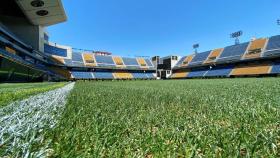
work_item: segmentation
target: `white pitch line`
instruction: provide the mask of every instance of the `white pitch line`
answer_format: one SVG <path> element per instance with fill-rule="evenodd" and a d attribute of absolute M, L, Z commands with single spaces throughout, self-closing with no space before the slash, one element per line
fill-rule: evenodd
<path fill-rule="evenodd" d="M 57 119 L 62 112 L 66 103 L 67 96 L 73 88 L 75 83 L 71 83 L 58 89 L 36 95 L 24 100 L 15 102 L 5 107 L 0 109 L 0 149 L 4 146 L 6 150 L 5 153 L 0 153 L 0 157 L 5 156 L 12 155 L 16 157 L 28 157 L 33 156 L 37 157 L 41 152 L 41 154 L 48 149 L 40 149 L 40 151 L 32 152 L 30 148 L 32 144 L 40 144 L 44 139 L 43 135 L 44 129 L 49 129 L 54 128 L 57 123 Z"/>

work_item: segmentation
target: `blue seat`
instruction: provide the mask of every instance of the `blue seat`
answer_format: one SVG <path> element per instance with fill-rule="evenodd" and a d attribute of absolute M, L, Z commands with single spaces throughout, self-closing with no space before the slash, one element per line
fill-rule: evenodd
<path fill-rule="evenodd" d="M 203 63 L 208 57 L 211 52 L 212 51 L 208 51 L 201 53 L 197 53 L 192 60 L 189 65 L 198 65 L 203 64 Z"/>
<path fill-rule="evenodd" d="M 193 70 L 190 72 L 189 73 L 187 76 L 188 78 L 203 77 L 204 77 L 204 76 L 207 72 L 209 70 L 206 69 L 202 69 L 204 70 Z"/>
<path fill-rule="evenodd" d="M 175 66 L 176 67 L 180 67 L 184 61 L 187 57 L 188 56 L 183 56 L 177 63 Z"/>
<path fill-rule="evenodd" d="M 217 60 L 217 62 L 223 62 L 232 61 L 236 61 L 240 60 L 243 55 L 246 51 L 249 44 L 249 42 L 247 42 L 245 43 L 239 44 L 226 47 L 224 49 L 220 56 Z"/>
<path fill-rule="evenodd" d="M 70 59 L 64 59 L 65 65 L 69 66 L 73 66 L 72 60 Z"/>
<path fill-rule="evenodd" d="M 148 66 L 150 67 L 154 67 L 154 66 L 151 60 L 149 59 L 144 59 Z"/>
<path fill-rule="evenodd" d="M 271 69 L 271 74 L 280 74 L 280 62 L 275 62 L 274 64 L 273 62 L 272 71 Z"/>
<path fill-rule="evenodd" d="M 154 73 L 146 73 L 147 77 L 147 78 L 152 79 L 154 79 L 156 77 L 152 74 Z"/>
<path fill-rule="evenodd" d="M 137 58 L 130 58 L 124 57 L 122 58 L 125 65 L 128 66 L 134 66 L 139 67 L 139 65 L 136 59 Z"/>
<path fill-rule="evenodd" d="M 80 62 L 83 63 L 83 60 L 82 53 L 77 52 L 73 52 L 72 55 L 72 61 Z"/>
<path fill-rule="evenodd" d="M 63 57 L 67 57 L 67 50 L 65 49 L 60 48 L 46 44 L 44 44 L 44 52 L 52 55 L 55 55 Z"/>
<path fill-rule="evenodd" d="M 97 55 L 95 57 L 97 64 L 98 62 L 98 66 L 99 66 L 114 65 L 115 67 L 115 64 L 112 58 L 112 56 L 103 56 Z"/>
<path fill-rule="evenodd" d="M 77 79 L 93 79 L 94 78 L 91 72 L 85 72 L 73 71 L 71 72 L 74 78 Z"/>
<path fill-rule="evenodd" d="M 146 79 L 149 77 L 144 73 L 132 73 L 134 79 Z"/>
<path fill-rule="evenodd" d="M 221 66 L 215 67 L 208 71 L 204 76 L 207 77 L 216 77 L 214 76 L 218 77 L 220 76 L 221 77 L 225 77 L 229 76 L 234 67 L 233 65 L 228 65 L 230 66 Z"/>
<path fill-rule="evenodd" d="M 276 36 L 270 37 L 267 45 L 266 50 L 263 55 L 264 56 L 266 57 L 271 56 L 276 56 L 280 55 L 280 35 Z"/>
<path fill-rule="evenodd" d="M 94 72 L 94 75 L 96 79 L 114 79 L 112 72 Z"/>

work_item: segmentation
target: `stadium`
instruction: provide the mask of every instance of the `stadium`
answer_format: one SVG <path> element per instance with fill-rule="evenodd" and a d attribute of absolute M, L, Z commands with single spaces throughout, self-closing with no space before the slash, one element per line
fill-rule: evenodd
<path fill-rule="evenodd" d="M 235 42 L 229 45 L 222 43 L 217 47 L 211 45 L 204 51 L 198 51 L 200 44 L 195 43 L 191 52 L 180 55 L 173 54 L 160 56 L 156 53 L 149 56 L 131 56 L 114 54 L 108 51 L 80 49 L 73 46 L 50 41 L 52 35 L 48 33 L 47 28 L 69 21 L 62 0 L 1 0 L 0 7 L 0 157 L 163 157 L 280 157 L 280 151 L 280 91 L 280 35 L 274 34 L 267 37 L 255 37 L 241 42 L 242 31 L 233 32 L 229 35 Z M 275 19 L 280 24 L 280 20 Z"/>

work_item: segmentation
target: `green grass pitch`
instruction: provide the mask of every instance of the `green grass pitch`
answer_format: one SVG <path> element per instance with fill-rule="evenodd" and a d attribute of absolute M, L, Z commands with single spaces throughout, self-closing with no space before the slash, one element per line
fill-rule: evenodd
<path fill-rule="evenodd" d="M 59 118 L 59 125 L 54 129 L 47 132 L 45 144 L 50 142 L 50 149 L 53 157 L 241 157 L 245 156 L 252 157 L 276 157 L 280 155 L 280 78 L 245 78 L 243 79 L 175 80 L 161 81 L 136 81 L 102 82 L 77 82 L 74 89 L 68 97 L 68 102 L 63 113 Z"/>

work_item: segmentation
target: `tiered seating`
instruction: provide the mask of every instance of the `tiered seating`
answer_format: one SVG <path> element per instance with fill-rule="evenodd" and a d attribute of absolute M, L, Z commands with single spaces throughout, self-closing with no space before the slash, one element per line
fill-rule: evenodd
<path fill-rule="evenodd" d="M 96 65 L 100 66 L 109 67 L 107 66 L 111 67 L 116 65 L 115 64 L 112 58 L 112 56 L 104 56 L 96 55 L 95 57 L 96 61 L 98 64 Z"/>
<path fill-rule="evenodd" d="M 114 79 L 112 72 L 95 72 L 93 73 L 96 79 Z"/>
<path fill-rule="evenodd" d="M 190 61 L 191 63 L 195 55 L 189 55 L 191 56 L 187 56 L 180 66 L 185 67 L 183 66 L 188 66 L 190 63 Z"/>
<path fill-rule="evenodd" d="M 156 78 L 153 73 L 146 73 L 148 79 L 155 79 Z"/>
<path fill-rule="evenodd" d="M 6 51 L 12 54 L 16 55 L 16 51 L 12 48 L 6 46 L 5 49 Z"/>
<path fill-rule="evenodd" d="M 177 79 L 182 78 L 186 78 L 188 74 L 188 72 L 176 72 L 172 74 L 171 78 Z"/>
<path fill-rule="evenodd" d="M 144 59 L 146 63 L 149 67 L 154 67 L 154 66 L 151 60 L 149 59 Z"/>
<path fill-rule="evenodd" d="M 267 39 L 261 38 L 263 39 L 258 39 L 251 42 L 250 46 L 247 52 L 244 56 L 243 58 L 245 59 L 260 58 L 261 56 L 261 52 L 263 51 L 263 47 L 264 48 L 267 41 Z"/>
<path fill-rule="evenodd" d="M 245 43 L 229 46 L 224 48 L 224 49 L 220 56 L 217 60 L 217 62 L 221 63 L 222 62 L 236 61 L 240 60 L 243 55 L 246 51 L 249 44 L 248 42 L 246 43 Z"/>
<path fill-rule="evenodd" d="M 92 67 L 96 66 L 96 61 L 95 63 L 94 55 L 91 53 L 83 53 L 83 58 L 85 62 L 85 65 L 88 66 Z"/>
<path fill-rule="evenodd" d="M 140 66 L 146 68 L 144 67 L 148 67 L 147 66 L 145 59 L 141 58 L 137 58 L 137 61 Z"/>
<path fill-rule="evenodd" d="M 113 73 L 115 79 L 132 79 L 133 77 L 133 75 L 131 73 L 127 72 L 115 72 L 117 73 Z"/>
<path fill-rule="evenodd" d="M 73 78 L 78 79 L 93 79 L 94 77 L 92 72 L 85 72 L 73 71 L 71 72 L 73 77 Z"/>
<path fill-rule="evenodd" d="M 187 57 L 188 56 L 183 56 L 177 63 L 175 66 L 176 67 L 180 67 L 183 63 Z"/>
<path fill-rule="evenodd" d="M 64 59 L 60 57 L 56 56 L 52 56 L 52 59 L 57 63 L 61 64 L 65 64 Z"/>
<path fill-rule="evenodd" d="M 204 76 L 207 77 L 228 77 L 233 69 L 235 67 L 232 65 L 228 65 L 226 66 L 218 66 L 210 69 Z"/>
<path fill-rule="evenodd" d="M 63 57 L 67 57 L 67 50 L 65 49 L 60 48 L 46 44 L 44 44 L 44 49 L 45 53 L 47 53 L 51 55 L 54 55 Z"/>
<path fill-rule="evenodd" d="M 72 55 L 72 65 L 75 66 L 80 67 L 84 67 L 85 65 L 83 59 L 82 53 L 77 52 L 73 52 Z"/>
<path fill-rule="evenodd" d="M 199 65 L 203 64 L 203 63 L 208 57 L 211 52 L 212 51 L 208 51 L 201 53 L 197 53 L 193 58 L 189 64 L 189 65 L 193 65 L 191 66 L 195 65 Z"/>
<path fill-rule="evenodd" d="M 204 76 L 208 71 L 208 69 L 200 69 L 202 70 L 196 69 L 198 70 L 192 70 L 192 71 L 188 73 L 187 77 L 190 78 L 200 77 L 204 77 Z"/>
<path fill-rule="evenodd" d="M 122 58 L 117 56 L 114 56 L 113 59 L 117 67 L 124 67 L 124 64 Z"/>
<path fill-rule="evenodd" d="M 137 58 L 130 58 L 124 57 L 122 58 L 124 63 L 126 66 L 126 67 L 135 68 L 139 68 L 139 65 L 136 59 Z"/>
<path fill-rule="evenodd" d="M 220 55 L 223 50 L 223 48 L 219 48 L 221 49 L 217 49 L 213 50 L 205 61 L 204 63 L 207 64 L 214 63 Z"/>
<path fill-rule="evenodd" d="M 62 76 L 67 79 L 70 79 L 71 77 L 71 73 L 67 70 L 62 69 L 57 67 L 49 67 L 49 69 L 57 74 L 61 75 Z"/>
<path fill-rule="evenodd" d="M 134 79 L 147 79 L 148 78 L 146 74 L 144 73 L 132 73 Z"/>
<path fill-rule="evenodd" d="M 266 53 L 265 51 L 264 56 L 275 56 L 280 55 L 280 35 L 278 35 L 276 36 L 270 37 L 268 41 L 268 42 L 266 49 Z"/>
<path fill-rule="evenodd" d="M 280 62 L 275 62 L 274 64 L 273 62 L 272 68 L 270 73 L 273 74 L 280 74 Z"/>
<path fill-rule="evenodd" d="M 254 75 L 269 74 L 271 69 L 271 64 L 254 64 L 252 65 L 246 65 L 236 66 L 231 73 L 232 76 L 239 76 L 250 75 Z"/>

